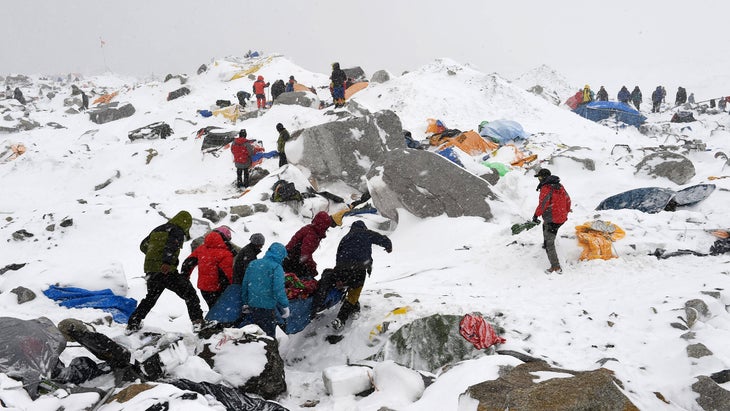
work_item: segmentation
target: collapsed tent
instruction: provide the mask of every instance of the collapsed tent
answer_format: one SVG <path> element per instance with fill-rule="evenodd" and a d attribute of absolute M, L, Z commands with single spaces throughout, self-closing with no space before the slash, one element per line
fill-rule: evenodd
<path fill-rule="evenodd" d="M 345 91 L 345 99 L 349 99 L 356 93 L 362 90 L 368 86 L 370 84 L 367 82 L 357 82 L 359 83 L 355 83 L 348 87 Z"/>
<path fill-rule="evenodd" d="M 618 257 L 613 252 L 612 243 L 624 237 L 626 232 L 618 226 L 608 221 L 594 220 L 596 221 L 587 222 L 576 227 L 576 234 L 578 242 L 583 250 L 578 260 L 587 260 L 600 259 L 606 260 Z"/>
<path fill-rule="evenodd" d="M 676 191 L 666 188 L 651 187 L 639 188 L 620 193 L 605 199 L 596 207 L 596 210 L 621 209 L 634 209 L 648 213 L 656 213 L 663 210 L 668 211 L 673 211 L 678 207 L 694 205 L 704 200 L 713 192 L 716 187 L 714 184 L 700 184 Z"/>
<path fill-rule="evenodd" d="M 119 92 L 117 91 L 116 91 L 112 93 L 105 94 L 97 98 L 93 101 L 93 104 L 106 104 L 110 102 L 113 98 L 117 96 Z"/>
<path fill-rule="evenodd" d="M 670 122 L 677 123 L 684 123 L 693 122 L 697 121 L 694 117 L 692 112 L 684 111 L 680 111 L 676 113 L 675 112 L 670 121 Z"/>
<path fill-rule="evenodd" d="M 295 83 L 293 86 L 293 90 L 296 92 L 310 92 L 316 94 L 316 90 L 312 87 L 309 87 L 300 83 Z"/>
<path fill-rule="evenodd" d="M 246 78 L 250 74 L 252 74 L 256 72 L 271 61 L 273 56 L 265 59 L 255 64 L 247 69 L 240 71 L 236 73 L 231 77 L 229 81 L 232 81 L 241 78 Z M 258 53 L 256 56 L 252 55 L 250 57 L 257 57 Z"/>
<path fill-rule="evenodd" d="M 238 104 L 234 105 L 229 105 L 214 111 L 213 110 L 213 115 L 217 116 L 220 115 L 235 124 L 238 118 L 240 110 L 239 109 L 240 106 Z"/>
<path fill-rule="evenodd" d="M 430 118 L 426 120 L 428 125 L 426 131 L 427 134 L 432 133 L 441 133 L 447 130 L 447 128 L 441 120 Z"/>
<path fill-rule="evenodd" d="M 441 148 L 456 147 L 468 154 L 473 156 L 489 152 L 496 150 L 499 146 L 492 142 L 486 140 L 474 131 L 470 130 L 471 131 L 461 132 L 455 135 L 448 135 L 454 133 L 443 133 L 434 135 L 430 139 L 430 144 L 440 146 Z"/>
<path fill-rule="evenodd" d="M 493 121 L 483 121 L 479 126 L 479 135 L 501 145 L 505 144 L 512 141 L 525 140 L 529 135 L 518 122 L 509 120 L 495 120 Z"/>
<path fill-rule="evenodd" d="M 42 293 L 47 297 L 58 302 L 61 306 L 69 308 L 92 308 L 99 309 L 112 314 L 114 321 L 121 323 L 126 323 L 129 317 L 135 309 L 137 305 L 136 300 L 121 296 L 116 295 L 109 289 L 94 291 L 73 287 L 60 287 L 52 285 Z"/>
<path fill-rule="evenodd" d="M 31 320 L 25 320 L 9 317 L 0 317 L 0 371 L 11 378 L 22 380 L 32 398 L 37 397 L 38 383 L 43 379 L 50 378 L 51 374 L 57 363 L 60 355 L 66 347 L 66 339 L 50 320 L 44 317 Z"/>
<path fill-rule="evenodd" d="M 597 122 L 613 117 L 617 120 L 626 124 L 638 127 L 646 121 L 646 117 L 636 110 L 632 108 L 625 103 L 606 101 L 596 101 L 581 105 L 574 109 L 573 112 L 592 121 Z"/>

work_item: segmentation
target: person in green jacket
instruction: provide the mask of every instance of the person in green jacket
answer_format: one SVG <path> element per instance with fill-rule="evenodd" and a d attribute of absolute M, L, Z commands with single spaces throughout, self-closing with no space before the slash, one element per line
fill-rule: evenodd
<path fill-rule="evenodd" d="M 186 211 L 180 211 L 166 223 L 153 229 L 140 245 L 140 250 L 145 254 L 144 267 L 147 283 L 147 293 L 130 317 L 127 324 L 127 331 L 132 332 L 141 329 L 141 322 L 151 310 L 164 290 L 168 289 L 172 291 L 185 301 L 190 318 L 196 328 L 202 327 L 204 321 L 199 299 L 190 281 L 178 272 L 179 254 L 184 242 L 190 238 L 189 230 L 192 225 L 192 215 Z"/>
<path fill-rule="evenodd" d="M 287 164 L 287 158 L 285 152 L 285 145 L 291 138 L 290 134 L 282 124 L 278 123 L 276 126 L 276 130 L 280 133 L 277 140 L 277 150 L 279 154 L 279 167 Z"/>

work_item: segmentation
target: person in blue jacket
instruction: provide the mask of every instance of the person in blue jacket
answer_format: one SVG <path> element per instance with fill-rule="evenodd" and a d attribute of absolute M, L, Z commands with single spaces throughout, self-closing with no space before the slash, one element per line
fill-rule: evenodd
<path fill-rule="evenodd" d="M 631 97 L 631 93 L 630 93 L 625 85 L 620 89 L 618 93 L 617 98 L 618 101 L 623 103 L 628 104 L 629 101 Z"/>
<path fill-rule="evenodd" d="M 332 288 L 339 284 L 348 287 L 348 292 L 336 319 L 332 323 L 333 328 L 338 329 L 342 328 L 351 314 L 359 311 L 359 297 L 366 278 L 372 271 L 372 245 L 378 245 L 384 248 L 387 253 L 392 252 L 392 242 L 388 237 L 368 229 L 363 221 L 358 220 L 353 223 L 349 232 L 343 237 L 338 246 L 336 257 L 336 265 L 334 270 L 327 270 L 320 281 L 313 302 L 313 314 L 322 309 L 327 295 Z"/>
<path fill-rule="evenodd" d="M 284 271 L 281 264 L 287 253 L 285 246 L 275 241 L 269 248 L 263 258 L 252 261 L 248 266 L 242 284 L 242 298 L 243 312 L 251 315 L 252 322 L 260 327 L 269 337 L 275 337 L 277 319 L 276 315 L 277 309 L 281 309 L 281 318 L 289 318 L 289 301 L 286 294 L 284 283 Z"/>

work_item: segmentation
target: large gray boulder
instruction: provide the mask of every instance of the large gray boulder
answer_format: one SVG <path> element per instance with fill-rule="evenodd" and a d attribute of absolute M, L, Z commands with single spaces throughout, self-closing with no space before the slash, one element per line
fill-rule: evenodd
<path fill-rule="evenodd" d="M 274 102 L 275 104 L 290 105 L 297 105 L 305 107 L 314 108 L 319 108 L 320 103 L 320 99 L 315 94 L 306 92 L 298 92 L 286 92 L 279 95 Z"/>
<path fill-rule="evenodd" d="M 339 120 L 302 130 L 296 139 L 301 141 L 303 148 L 301 158 L 289 158 L 290 162 L 308 168 L 315 179 L 324 182 L 342 181 L 361 190 L 365 189 L 364 177 L 370 169 L 371 164 L 378 162 L 388 150 L 405 147 L 402 135 L 402 126 L 399 118 L 394 112 L 386 110 L 372 114 L 368 113 L 362 116 L 347 113 Z"/>
<path fill-rule="evenodd" d="M 113 102 L 105 105 L 101 105 L 89 111 L 90 120 L 97 124 L 102 124 L 132 116 L 135 112 L 135 108 L 129 103 L 121 105 L 117 102 Z"/>
<path fill-rule="evenodd" d="M 450 217 L 477 216 L 491 221 L 492 213 L 487 199 L 497 200 L 488 182 L 472 174 L 439 155 L 429 151 L 405 149 L 396 149 L 386 153 L 375 162 L 367 176 L 369 189 L 375 205 L 381 214 L 393 220 L 397 220 L 397 209 L 402 208 L 421 218 L 432 217 L 444 214 Z"/>
<path fill-rule="evenodd" d="M 384 70 L 378 70 L 373 74 L 371 80 L 369 80 L 373 83 L 383 83 L 390 80 L 390 76 L 388 72 Z"/>
<path fill-rule="evenodd" d="M 600 411 L 635 411 L 639 410 L 623 393 L 619 388 L 621 384 L 613 375 L 611 371 L 603 368 L 597 370 L 582 372 L 553 368 L 543 361 L 537 361 L 518 365 L 497 379 L 472 386 L 460 397 L 460 402 L 478 400 L 478 410 L 500 410 L 541 411 L 547 410 L 558 411 L 581 411 L 585 410 Z M 553 378 L 536 383 L 537 372 L 565 374 L 566 378 Z"/>
<path fill-rule="evenodd" d="M 719 385 L 709 377 L 703 376 L 698 376 L 696 382 L 691 386 L 692 390 L 700 396 L 695 400 L 703 410 L 711 411 L 730 411 L 730 392 Z"/>
<path fill-rule="evenodd" d="M 485 351 L 478 350 L 459 334 L 459 324 L 462 317 L 457 315 L 444 315 L 436 314 L 431 316 L 418 319 L 402 327 L 392 334 L 387 341 L 373 359 L 381 361 L 390 360 L 409 368 L 433 372 L 446 365 L 453 364 L 464 360 L 477 358 L 486 355 Z"/>
<path fill-rule="evenodd" d="M 364 70 L 359 66 L 354 66 L 356 67 L 342 69 L 345 73 L 348 78 L 355 80 L 355 82 L 360 81 L 362 81 L 366 79 Z"/>
<path fill-rule="evenodd" d="M 635 175 L 647 175 L 653 177 L 664 177 L 679 185 L 687 184 L 696 174 L 695 168 L 692 162 L 687 158 L 679 154 L 666 151 L 662 151 L 648 155 L 637 165 Z"/>

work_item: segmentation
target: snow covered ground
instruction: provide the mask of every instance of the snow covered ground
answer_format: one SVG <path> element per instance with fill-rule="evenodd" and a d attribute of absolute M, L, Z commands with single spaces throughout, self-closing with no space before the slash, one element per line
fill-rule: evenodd
<path fill-rule="evenodd" d="M 402 410 L 456 410 L 459 395 L 470 385 L 497 377 L 498 366 L 518 363 L 512 356 L 490 356 L 461 363 L 442 374 L 415 403 L 400 391 L 383 387 L 367 397 L 327 397 L 321 377 L 324 368 L 362 360 L 375 353 L 382 341 L 371 341 L 370 332 L 396 307 L 409 306 L 412 310 L 393 321 L 397 326 L 434 313 L 462 315 L 475 310 L 498 318 L 507 342 L 500 348 L 528 353 L 565 368 L 581 370 L 599 369 L 601 359 L 624 384 L 624 392 L 641 410 L 698 410 L 691 387 L 696 377 L 730 368 L 730 324 L 727 256 L 682 256 L 661 261 L 648 254 L 657 248 L 707 251 L 715 238 L 704 230 L 728 227 L 727 205 L 730 200 L 730 179 L 713 180 L 718 189 L 705 201 L 680 211 L 648 214 L 633 210 L 594 211 L 604 198 L 633 188 L 655 186 L 679 189 L 672 181 L 634 176 L 635 165 L 643 158 L 642 148 L 678 142 L 647 137 L 634 128 L 613 129 L 593 123 L 531 94 L 496 74 L 485 74 L 447 58 L 361 91 L 352 99 L 372 111 L 393 109 L 416 138 L 423 138 L 428 118 L 440 118 L 450 128 L 475 129 L 482 120 L 517 120 L 533 136 L 524 146 L 543 159 L 570 145 L 584 147 L 572 155 L 595 161 L 595 170 L 585 169 L 581 163 L 561 157 L 547 167 L 560 177 L 573 200 L 573 212 L 560 231 L 557 246 L 565 274 L 546 276 L 547 261 L 539 228 L 512 236 L 509 226 L 530 219 L 537 202 L 533 172 L 516 167 L 492 188 L 501 201 L 490 203 L 495 218 L 488 222 L 473 217 L 420 219 L 402 211 L 396 229 L 387 233 L 395 245 L 390 255 L 375 246 L 373 273 L 364 286 L 359 317 L 346 327 L 340 344 L 329 345 L 315 331 L 279 336 L 280 351 L 287 364 L 288 393 L 278 400 L 293 411 L 309 400 L 318 400 L 317 410 L 375 410 L 385 407 Z M 217 60 L 205 74 L 189 76 L 191 94 L 167 103 L 166 94 L 181 86 L 177 80 L 140 82 L 111 75 L 82 79 L 79 88 L 121 90 L 116 101 L 129 101 L 137 108 L 134 116 L 101 125 L 90 122 L 86 114 L 65 114 L 63 99 L 71 94 L 66 84 L 54 99 L 39 98 L 29 116 L 43 125 L 54 120 L 65 129 L 46 127 L 0 136 L 0 146 L 23 142 L 28 153 L 0 166 L 0 238 L 7 240 L 0 249 L 0 268 L 12 263 L 28 263 L 24 268 L 0 276 L 0 308 L 5 316 L 27 319 L 45 316 L 56 323 L 69 316 L 92 322 L 104 314 L 93 309 L 67 310 L 41 295 L 51 283 L 94 289 L 108 288 L 138 300 L 146 293 L 139 242 L 150 230 L 180 210 L 188 210 L 199 220 L 202 207 L 226 211 L 230 206 L 255 203 L 271 189 L 260 183 L 243 197 L 230 200 L 235 173 L 230 154 L 202 155 L 195 131 L 210 124 L 233 130 L 246 127 L 250 138 L 261 140 L 267 151 L 276 148 L 275 124 L 281 122 L 291 131 L 331 121 L 322 111 L 296 106 L 274 106 L 263 115 L 232 126 L 219 116 L 205 119 L 195 113 L 219 99 L 233 99 L 237 90 L 251 90 L 250 79 L 226 80 L 250 62 L 231 58 Z M 702 139 L 708 150 L 687 153 L 698 171 L 689 186 L 730 172 L 715 153 L 730 150 L 730 115 L 699 115 L 689 129 L 673 128 L 686 139 Z M 268 242 L 284 242 L 313 216 L 311 208 L 303 207 L 298 216 L 283 204 L 269 204 L 269 212 L 221 222 L 233 227 L 233 242 L 244 246 L 252 232 L 262 232 Z M 618 259 L 580 261 L 574 226 L 596 219 L 609 220 L 625 230 L 628 235 L 614 244 Z M 703 298 L 712 313 L 694 326 L 695 338 L 715 354 L 698 359 L 688 358 L 683 332 L 669 325 L 683 315 L 685 301 Z M 166 292 L 145 321 L 145 326 L 172 332 L 192 334 L 183 302 Z M 294 75 L 300 83 L 316 87 L 321 98 L 328 99 L 328 74 L 307 72 L 282 56 L 275 56 L 257 72 L 269 81 Z M 33 402 L 26 396 L 1 394 L 11 383 L 1 379 L 0 396 L 15 409 L 84 409 L 51 397 Z M 334 265 L 336 246 L 355 218 L 345 217 L 343 227 L 331 228 L 315 254 L 320 269 Z M 170 123 L 175 133 L 168 139 L 128 141 L 127 131 L 158 121 Z M 10 290 L 24 285 L 40 297 L 20 306 Z M 211 374 L 200 361 L 181 367 L 186 377 Z M 123 324 L 99 328 L 110 337 L 124 341 Z M 541 79 L 554 90 L 566 90 L 561 76 Z M 671 114 L 644 113 L 652 124 L 667 122 Z M 15 242 L 11 234 L 23 228 L 36 236 Z M 715 83 L 688 92 L 710 97 Z M 197 222 L 190 233 L 196 238 L 209 228 Z M 611 153 L 617 143 L 631 147 L 630 154 Z M 642 85 L 645 109 L 654 85 Z M 264 160 L 263 167 L 275 173 L 279 160 Z M 312 327 L 335 318 L 333 310 Z M 111 177 L 113 182 L 99 191 L 94 188 Z M 57 226 L 65 218 L 73 218 L 73 226 Z M 475 160 L 465 166 L 472 171 L 481 166 Z M 661 402 L 654 393 L 659 391 L 670 403 Z M 720 298 L 709 297 L 707 291 L 720 291 Z M 157 154 L 146 164 L 149 153 Z"/>

